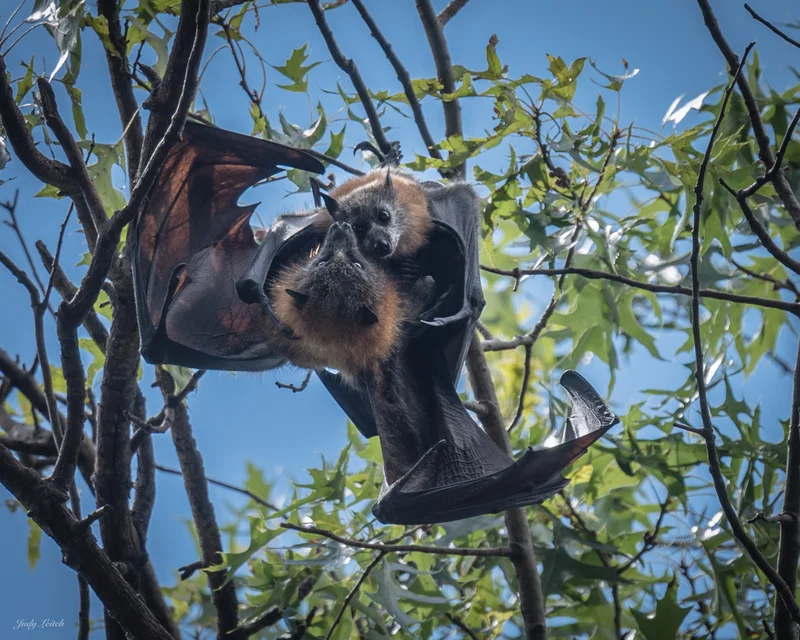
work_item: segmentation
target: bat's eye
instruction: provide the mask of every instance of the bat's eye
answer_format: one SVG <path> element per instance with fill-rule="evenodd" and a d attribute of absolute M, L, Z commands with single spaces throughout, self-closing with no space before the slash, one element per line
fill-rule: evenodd
<path fill-rule="evenodd" d="M 356 268 L 361 269 L 363 269 L 363 265 L 359 262 L 358 261 L 354 261 L 353 264 Z"/>
<path fill-rule="evenodd" d="M 391 218 L 389 211 L 383 209 L 379 211 L 378 216 L 379 221 L 384 222 L 389 222 Z"/>

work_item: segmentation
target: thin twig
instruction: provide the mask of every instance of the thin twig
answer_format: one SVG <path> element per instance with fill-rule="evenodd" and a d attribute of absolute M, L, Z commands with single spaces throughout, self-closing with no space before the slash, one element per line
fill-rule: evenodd
<path fill-rule="evenodd" d="M 59 266 L 60 254 L 62 249 L 66 228 L 69 222 L 74 206 L 74 202 L 69 205 L 68 211 L 62 223 L 57 242 L 55 255 L 53 259 L 47 286 L 44 293 L 42 304 L 47 306 L 55 281 L 57 272 L 60 268 Z"/>
<path fill-rule="evenodd" d="M 532 344 L 524 345 L 525 351 L 523 368 L 523 376 L 519 396 L 517 410 L 507 430 L 510 432 L 516 427 L 520 420 L 524 409 L 525 399 L 530 378 L 531 368 Z"/>
<path fill-rule="evenodd" d="M 451 613 L 446 614 L 447 619 L 451 622 L 470 638 L 472 640 L 480 640 L 476 633 L 465 624 L 460 618 L 455 615 Z"/>
<path fill-rule="evenodd" d="M 754 19 L 763 24 L 774 33 L 789 43 L 796 47 L 800 48 L 800 42 L 792 38 L 755 12 L 746 2 L 744 7 L 751 15 Z"/>
<path fill-rule="evenodd" d="M 270 509 L 277 511 L 278 507 L 264 499 L 247 489 L 222 481 L 206 477 L 207 482 L 211 484 L 243 494 L 259 504 Z M 155 468 L 160 471 L 165 473 L 179 476 L 183 476 L 181 470 L 170 468 L 156 463 Z"/>
<path fill-rule="evenodd" d="M 13 201 L 0 203 L 0 204 L 9 214 L 11 221 L 6 223 L 10 226 L 15 233 L 31 270 L 31 272 L 41 291 L 45 292 L 45 287 L 38 273 L 38 270 L 30 252 L 18 222 L 16 212 L 19 194 L 18 188 L 15 192 Z"/>
<path fill-rule="evenodd" d="M 753 524 L 757 522 L 764 522 L 768 524 L 781 524 L 793 522 L 793 519 L 790 515 L 783 513 L 772 516 L 767 515 L 760 510 L 756 515 L 746 521 L 749 524 Z"/>
<path fill-rule="evenodd" d="M 367 565 L 356 583 L 348 593 L 331 626 L 324 640 L 331 640 L 338 624 L 350 603 L 357 594 L 360 588 L 369 576 L 372 571 L 380 562 L 388 552 L 382 551 Z"/>
<path fill-rule="evenodd" d="M 773 284 L 776 289 L 785 289 L 791 291 L 798 297 L 800 297 L 800 291 L 792 281 L 788 279 L 788 278 L 782 281 L 770 275 L 757 272 L 742 265 L 731 257 L 730 261 L 733 265 L 747 275 L 760 280 Z"/>
<path fill-rule="evenodd" d="M 385 553 L 394 552 L 406 553 L 417 552 L 439 555 L 479 557 L 513 557 L 514 553 L 510 547 L 483 548 L 452 548 L 417 545 L 413 544 L 408 545 L 373 543 L 356 540 L 340 536 L 328 530 L 312 526 L 302 526 L 282 521 L 279 525 L 283 528 L 309 534 L 320 535 L 350 547 L 380 551 Z"/>
<path fill-rule="evenodd" d="M 275 384 L 279 389 L 289 389 L 294 393 L 298 393 L 304 391 L 308 387 L 311 377 L 313 373 L 313 370 L 309 369 L 300 385 L 289 384 L 276 381 Z"/>
<path fill-rule="evenodd" d="M 519 275 L 577 275 L 590 279 L 608 280 L 639 289 L 656 293 L 691 296 L 691 289 L 680 285 L 662 285 L 643 282 L 613 273 L 598 270 L 574 267 L 558 269 L 544 269 L 518 270 Z M 738 294 L 710 289 L 702 289 L 698 292 L 701 298 L 708 298 L 783 310 L 800 316 L 800 305 L 788 302 Z M 504 276 L 515 277 L 517 272 L 481 265 L 482 270 Z M 524 344 L 530 340 L 517 341 L 516 346 Z M 489 346 L 485 346 L 485 351 L 496 350 Z"/>
<path fill-rule="evenodd" d="M 776 244 L 762 224 L 757 219 L 748 204 L 745 195 L 741 192 L 734 190 L 723 178 L 719 178 L 720 184 L 736 199 L 743 214 L 753 232 L 758 238 L 763 246 L 769 253 L 786 267 L 795 273 L 800 275 L 800 261 L 794 259 Z"/>

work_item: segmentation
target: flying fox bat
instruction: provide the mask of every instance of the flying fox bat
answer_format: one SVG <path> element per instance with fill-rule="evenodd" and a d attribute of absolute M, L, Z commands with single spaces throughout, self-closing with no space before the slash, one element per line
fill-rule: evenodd
<path fill-rule="evenodd" d="M 462 183 L 444 187 L 435 183 L 423 183 L 433 226 L 428 241 L 415 256 L 421 271 L 434 279 L 437 296 L 422 302 L 424 310 L 399 337 L 400 342 L 377 369 L 364 370 L 355 381 L 327 371 L 318 371 L 320 378 L 360 431 L 367 436 L 379 435 L 383 453 L 385 484 L 372 512 L 383 523 L 424 524 L 449 521 L 539 503 L 564 487 L 568 481 L 560 473 L 618 421 L 588 382 L 575 372 L 567 371 L 561 379 L 574 408 L 566 427 L 561 445 L 544 450 L 529 450 L 515 461 L 499 449 L 466 411 L 455 389 L 474 328 L 484 304 L 478 269 L 478 198 L 472 189 Z"/>
<path fill-rule="evenodd" d="M 245 302 L 238 296 L 236 284 L 249 269 L 261 248 L 277 249 L 304 228 L 306 245 L 296 241 L 285 255 L 288 260 L 304 254 L 325 235 L 329 216 L 323 212 L 285 218 L 269 230 L 259 246 L 248 222 L 257 205 L 238 206 L 237 201 L 246 189 L 290 166 L 321 174 L 325 167 L 315 158 L 300 150 L 187 120 L 181 142 L 174 145 L 142 211 L 132 225 L 130 241 L 142 354 L 147 362 L 175 364 L 195 368 L 234 370 L 267 370 L 286 362 L 284 333 L 270 308 Z"/>

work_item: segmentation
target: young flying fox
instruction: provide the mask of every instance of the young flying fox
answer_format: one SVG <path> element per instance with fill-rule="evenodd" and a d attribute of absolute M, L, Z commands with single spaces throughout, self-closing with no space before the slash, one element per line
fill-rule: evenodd
<path fill-rule="evenodd" d="M 362 252 L 371 259 L 404 258 L 410 257 L 425 244 L 432 227 L 427 198 L 420 184 L 409 174 L 391 171 L 389 167 L 374 170 L 363 176 L 352 178 L 327 194 L 321 194 L 325 205 L 333 219 L 349 223 L 353 229 Z"/>
<path fill-rule="evenodd" d="M 270 295 L 277 318 L 292 330 L 296 340 L 286 340 L 285 347 L 289 361 L 298 366 L 316 369 L 327 367 L 338 369 L 346 379 L 354 380 L 359 374 L 374 370 L 382 362 L 386 361 L 402 341 L 407 321 L 416 317 L 428 301 L 426 292 L 432 283 L 431 278 L 422 278 L 412 293 L 385 269 L 362 253 L 352 226 L 346 222 L 333 222 L 321 246 L 312 251 L 312 258 L 290 264 L 280 271 L 270 284 Z"/>

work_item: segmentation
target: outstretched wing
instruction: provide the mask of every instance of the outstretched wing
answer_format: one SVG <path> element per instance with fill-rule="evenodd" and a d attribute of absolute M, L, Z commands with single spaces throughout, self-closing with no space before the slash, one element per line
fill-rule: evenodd
<path fill-rule="evenodd" d="M 130 239 L 142 354 L 150 363 L 167 363 L 199 368 L 235 370 L 264 370 L 280 365 L 284 360 L 271 346 L 267 338 L 270 325 L 263 308 L 240 301 L 235 284 L 250 268 L 259 249 L 248 221 L 257 205 L 239 206 L 237 201 L 247 188 L 289 166 L 320 174 L 325 168 L 317 159 L 303 151 L 275 143 L 188 121 L 181 141 L 173 147 L 159 177 L 132 228 Z M 272 235 L 287 232 L 284 226 L 268 233 L 265 242 L 279 244 Z"/>

